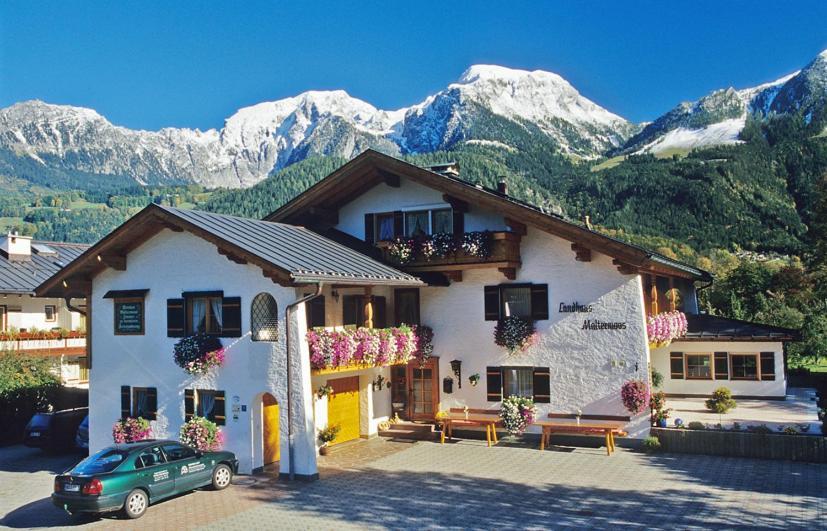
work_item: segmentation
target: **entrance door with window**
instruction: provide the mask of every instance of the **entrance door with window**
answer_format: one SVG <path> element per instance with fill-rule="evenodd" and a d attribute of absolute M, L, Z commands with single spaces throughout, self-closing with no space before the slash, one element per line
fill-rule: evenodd
<path fill-rule="evenodd" d="M 417 361 L 409 363 L 406 369 L 406 378 L 408 386 L 408 398 L 407 402 L 408 418 L 412 420 L 433 420 L 436 413 L 439 401 L 438 372 L 438 358 L 432 357 L 422 365 Z"/>

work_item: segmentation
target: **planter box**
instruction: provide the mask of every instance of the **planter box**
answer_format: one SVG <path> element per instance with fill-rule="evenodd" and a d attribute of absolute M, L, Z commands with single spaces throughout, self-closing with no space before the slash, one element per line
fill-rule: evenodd
<path fill-rule="evenodd" d="M 827 438 L 815 435 L 766 434 L 747 432 L 652 428 L 650 433 L 660 440 L 662 450 L 668 452 L 784 460 L 823 463 L 827 463 Z"/>
<path fill-rule="evenodd" d="M 459 270 L 477 267 L 520 267 L 520 235 L 512 232 L 505 231 L 491 232 L 491 252 L 490 256 L 483 258 L 468 254 L 460 250 L 455 253 L 443 258 L 436 257 L 426 260 L 417 253 L 410 262 L 401 267 L 408 271 L 428 271 Z M 384 259 L 393 263 L 388 251 L 389 242 L 381 242 L 377 244 L 382 249 Z"/>

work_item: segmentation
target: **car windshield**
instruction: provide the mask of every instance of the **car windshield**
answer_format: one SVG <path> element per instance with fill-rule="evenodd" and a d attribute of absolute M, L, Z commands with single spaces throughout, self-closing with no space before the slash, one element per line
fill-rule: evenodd
<path fill-rule="evenodd" d="M 105 449 L 88 457 L 76 465 L 71 471 L 72 474 L 83 475 L 88 475 L 109 472 L 115 469 L 127 456 L 127 452 L 115 449 Z"/>

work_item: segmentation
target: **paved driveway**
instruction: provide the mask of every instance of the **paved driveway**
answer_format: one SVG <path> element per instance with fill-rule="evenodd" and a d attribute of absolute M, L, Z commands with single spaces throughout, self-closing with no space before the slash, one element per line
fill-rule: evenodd
<path fill-rule="evenodd" d="M 490 529 L 635 526 L 665 529 L 706 528 L 781 528 L 824 529 L 827 506 L 827 465 L 698 456 L 674 455 L 649 456 L 622 449 L 608 458 L 602 449 L 554 449 L 542 453 L 535 449 L 502 445 L 490 449 L 476 440 L 443 445 L 429 442 L 399 443 L 375 440 L 341 449 L 323 461 L 321 482 L 285 484 L 264 476 L 238 478 L 239 484 L 223 492 L 199 491 L 153 506 L 145 517 L 135 522 L 110 519 L 73 521 L 47 503 L 52 479 L 45 471 L 56 464 L 45 460 L 39 471 L 11 470 L 5 457 L 0 457 L 0 503 L 1 525 L 18 528 L 80 525 L 113 529 L 129 528 L 174 529 L 205 527 L 242 530 L 271 528 L 300 529 L 413 528 L 442 527 Z M 3 456 L 21 449 L 0 449 Z M 29 464 L 42 462 L 27 453 Z"/>

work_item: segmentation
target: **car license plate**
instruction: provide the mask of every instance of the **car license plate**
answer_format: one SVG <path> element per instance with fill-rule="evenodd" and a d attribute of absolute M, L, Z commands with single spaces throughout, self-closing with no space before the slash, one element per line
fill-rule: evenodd
<path fill-rule="evenodd" d="M 30 434 L 28 434 L 32 437 L 38 437 L 40 436 L 40 432 L 33 431 L 35 432 L 30 432 Z"/>
<path fill-rule="evenodd" d="M 64 484 L 64 490 L 68 492 L 78 492 L 80 489 L 80 485 L 74 484 Z"/>

